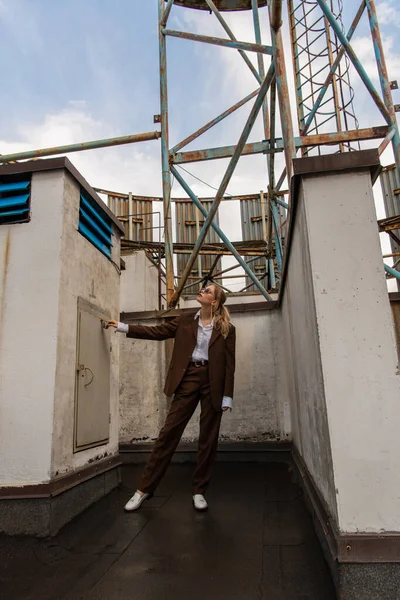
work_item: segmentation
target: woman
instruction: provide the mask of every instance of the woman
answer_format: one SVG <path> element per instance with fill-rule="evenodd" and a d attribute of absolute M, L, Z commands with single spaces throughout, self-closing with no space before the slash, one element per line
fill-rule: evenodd
<path fill-rule="evenodd" d="M 105 327 L 114 327 L 120 332 L 125 332 L 128 337 L 155 340 L 175 339 L 174 349 L 166 380 L 164 391 L 167 396 L 174 396 L 165 424 L 161 431 L 142 475 L 138 490 L 125 506 L 125 510 L 132 511 L 139 509 L 142 503 L 151 496 L 164 475 L 185 428 L 200 401 L 201 405 L 200 428 L 197 457 L 197 463 L 192 482 L 193 503 L 196 510 L 203 511 L 208 508 L 204 495 L 210 481 L 212 464 L 215 458 L 222 412 L 232 407 L 235 364 L 235 329 L 230 320 L 229 313 L 225 306 L 226 296 L 222 289 L 213 284 L 209 284 L 198 292 L 197 300 L 202 308 L 196 313 L 184 313 L 167 323 L 157 326 L 128 325 L 109 320 Z"/>

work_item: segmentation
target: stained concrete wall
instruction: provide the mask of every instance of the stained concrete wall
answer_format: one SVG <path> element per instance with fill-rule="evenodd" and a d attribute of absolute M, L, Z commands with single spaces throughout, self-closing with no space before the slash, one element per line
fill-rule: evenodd
<path fill-rule="evenodd" d="M 331 514 L 336 516 L 336 523 L 340 532 L 369 532 L 400 531 L 398 500 L 400 492 L 400 439 L 398 435 L 400 420 L 398 405 L 400 394 L 400 375 L 392 316 L 388 297 L 377 228 L 370 173 L 366 170 L 303 176 L 298 201 L 282 314 L 285 331 L 285 364 L 293 366 L 289 376 L 294 440 Z"/>
<path fill-rule="evenodd" d="M 314 289 L 304 202 L 299 201 L 291 246 L 290 260 L 282 304 L 282 321 L 284 344 L 284 361 L 290 406 L 293 442 L 303 458 L 316 485 L 323 497 L 330 513 L 337 517 L 335 488 L 334 483 L 323 375 L 319 343 L 319 334 L 315 308 Z"/>
<path fill-rule="evenodd" d="M 224 414 L 221 430 L 220 439 L 232 441 L 236 440 L 257 441 L 290 439 L 290 418 L 283 378 L 282 353 L 282 334 L 280 326 L 280 315 L 278 310 L 269 310 L 264 312 L 250 312 L 234 314 L 232 320 L 236 327 L 237 341 L 237 364 L 235 376 L 235 389 L 233 401 L 233 411 Z M 167 400 L 162 391 L 164 386 L 166 361 L 164 342 L 159 342 L 129 339 L 121 335 L 120 350 L 120 438 L 122 442 L 135 441 L 148 441 L 157 437 L 159 430 L 164 422 L 168 404 Z M 182 439 L 189 442 L 198 438 L 198 409 L 187 427 Z M 148 324 L 158 324 L 155 320 L 138 322 Z"/>
<path fill-rule="evenodd" d="M 237 361 L 233 412 L 224 413 L 220 439 L 229 440 L 251 440 L 255 441 L 288 439 L 290 435 L 290 418 L 282 363 L 283 357 L 283 344 L 279 310 L 235 312 L 231 317 L 237 331 Z M 127 339 L 121 334 L 120 339 L 120 436 L 121 442 L 136 441 L 147 441 L 155 438 L 164 422 L 169 403 L 162 392 L 166 373 L 167 353 L 164 342 L 159 342 Z M 150 304 L 138 304 L 133 292 L 142 285 L 147 258 L 144 262 L 135 254 L 126 264 L 126 271 L 122 272 L 121 303 L 126 312 L 133 312 L 130 306 L 137 306 L 137 310 L 143 311 L 154 305 L 157 291 L 154 285 L 141 294 L 142 301 L 148 297 Z M 185 431 L 183 439 L 187 441 L 197 439 L 199 411 L 197 411 Z M 247 304 L 255 299 L 251 296 L 243 296 L 240 303 Z M 181 307 L 187 305 L 198 308 L 198 304 L 181 301 Z M 155 320 L 145 320 L 138 323 L 157 324 Z M 256 299 L 260 301 L 259 294 Z"/>
<path fill-rule="evenodd" d="M 112 263 L 84 238 L 78 231 L 80 187 L 76 180 L 64 169 L 32 173 L 31 185 L 31 219 L 29 223 L 0 226 L 0 260 L 1 268 L 0 291 L 0 484 L 9 486 L 47 482 L 55 476 L 77 468 L 105 454 L 118 453 L 118 341 L 112 337 L 111 368 L 111 410 L 110 441 L 107 445 L 73 454 L 74 409 L 76 366 L 77 298 L 81 297 L 117 316 L 119 309 L 119 275 Z M 119 235 L 116 228 L 112 259 L 119 265 Z"/>
<path fill-rule="evenodd" d="M 59 475 L 75 469 L 95 460 L 118 452 L 119 352 L 119 343 L 110 331 L 111 368 L 110 373 L 110 417 L 109 442 L 104 445 L 73 453 L 73 444 L 77 340 L 78 298 L 85 300 L 113 317 L 119 315 L 120 293 L 120 276 L 115 266 L 86 239 L 76 230 L 79 219 L 80 187 L 77 181 L 68 173 L 64 172 L 64 205 L 61 240 L 59 302 L 58 301 L 57 358 L 55 381 L 52 464 L 51 475 Z M 112 253 L 112 259 L 118 267 L 120 260 L 119 233 L 113 224 L 114 235 Z"/>
<path fill-rule="evenodd" d="M 158 296 L 158 271 L 154 264 L 147 258 L 144 251 L 140 251 L 130 254 L 126 254 L 123 258 L 125 262 L 127 271 L 130 275 L 121 277 L 121 312 L 125 312 L 151 310 L 158 310 L 159 305 Z"/>
<path fill-rule="evenodd" d="M 51 455 L 55 382 L 54 376 L 57 357 L 57 332 L 61 253 L 61 232 L 63 216 L 63 178 L 60 172 L 41 172 L 33 174 L 31 184 L 32 217 L 29 223 L 0 226 L 0 458 L 0 484 L 15 484 L 43 482 L 49 479 L 51 468 Z"/>
<path fill-rule="evenodd" d="M 368 171 L 304 178 L 302 193 L 306 207 L 317 315 L 335 483 L 337 498 L 339 528 L 343 531 L 400 531 L 400 514 L 398 508 L 398 500 L 400 493 L 400 413 L 399 409 L 400 389 L 400 375 L 393 324 L 382 261 L 370 175 Z"/>
<path fill-rule="evenodd" d="M 393 318 L 397 348 L 398 357 L 400 363 L 400 293 L 396 293 L 394 294 L 390 294 L 391 298 L 391 306 Z"/>

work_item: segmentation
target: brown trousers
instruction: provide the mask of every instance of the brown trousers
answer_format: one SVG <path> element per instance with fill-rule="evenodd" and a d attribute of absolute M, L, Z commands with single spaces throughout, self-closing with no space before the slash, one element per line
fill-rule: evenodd
<path fill-rule="evenodd" d="M 197 457 L 197 463 L 192 482 L 192 494 L 203 494 L 206 490 L 211 477 L 211 470 L 216 454 L 222 411 L 216 411 L 212 404 L 209 379 L 208 366 L 198 367 L 190 365 L 177 389 L 164 425 L 155 444 L 151 455 L 142 475 L 139 488 L 142 492 L 151 493 L 155 490 L 165 473 L 186 426 L 200 401 L 201 405 L 200 428 Z"/>

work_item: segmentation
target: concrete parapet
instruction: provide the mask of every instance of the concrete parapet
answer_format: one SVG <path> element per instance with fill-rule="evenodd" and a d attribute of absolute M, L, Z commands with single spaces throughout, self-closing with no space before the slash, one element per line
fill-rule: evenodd
<path fill-rule="evenodd" d="M 282 306 L 285 351 L 292 420 L 293 443 L 308 473 L 325 515 L 320 521 L 320 530 L 325 538 L 328 534 L 327 522 L 341 541 L 355 537 L 357 543 L 340 552 L 341 545 L 330 551 L 340 599 L 397 598 L 400 567 L 400 514 L 398 508 L 400 489 L 400 414 L 398 407 L 400 396 L 400 375 L 393 320 L 384 274 L 371 181 L 379 169 L 379 158 L 376 150 L 295 160 L 292 190 L 292 220 L 289 240 L 290 248 L 285 267 Z M 363 573 L 379 579 L 387 571 L 386 562 L 392 563 L 386 590 L 382 596 L 368 596 L 364 587 L 356 586 Z M 368 537 L 369 554 L 362 553 L 358 543 Z"/>

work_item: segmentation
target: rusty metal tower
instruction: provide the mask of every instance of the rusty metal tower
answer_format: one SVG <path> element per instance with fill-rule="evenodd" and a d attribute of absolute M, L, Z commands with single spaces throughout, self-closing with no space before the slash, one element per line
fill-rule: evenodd
<path fill-rule="evenodd" d="M 260 279 L 240 255 L 218 226 L 215 217 L 240 156 L 259 153 L 266 153 L 266 173 L 267 179 L 266 210 L 261 210 L 262 230 L 265 243 L 265 265 L 273 268 L 279 278 L 284 255 L 282 222 L 290 218 L 290 198 L 285 201 L 279 196 L 285 179 L 289 190 L 292 173 L 292 161 L 299 150 L 304 157 L 312 153 L 345 152 L 357 149 L 360 141 L 382 139 L 379 149 L 380 153 L 392 142 L 398 172 L 400 165 L 400 140 L 389 80 L 385 63 L 374 0 L 363 0 L 349 30 L 345 35 L 342 16 L 342 0 L 288 0 L 287 4 L 294 73 L 299 136 L 295 136 L 290 106 L 289 88 L 282 35 L 282 0 L 159 0 L 160 75 L 163 190 L 165 225 L 165 250 L 168 305 L 175 306 L 190 274 L 208 231 L 212 227 L 243 268 L 249 281 L 268 299 L 269 295 Z M 173 147 L 169 148 L 168 119 L 167 63 L 166 41 L 168 37 L 231 48 L 246 64 L 253 74 L 258 86 L 255 91 Z M 204 216 L 204 222 L 178 284 L 174 287 L 171 211 L 171 175 L 173 175 Z M 213 202 L 207 211 L 190 188 L 178 168 L 179 164 L 204 160 L 214 160 L 222 157 L 230 159 Z M 182 152 L 185 146 L 252 99 L 253 103 L 237 145 Z M 168 20 L 173 6 L 212 12 L 228 36 L 220 38 L 169 29 Z M 359 129 L 353 106 L 353 92 L 349 76 L 350 63 L 356 69 L 387 125 Z M 379 74 L 382 94 L 378 93 L 352 48 L 350 41 L 365 11 L 367 11 Z M 253 11 L 254 41 L 238 41 L 224 17 L 226 11 Z M 263 115 L 264 139 L 252 144 L 246 143 L 259 112 Z M 286 169 L 278 177 L 275 171 L 275 153 L 284 151 Z M 261 32 L 259 10 L 268 11 L 269 32 Z M 281 138 L 277 138 L 276 107 L 279 104 Z M 252 52 L 257 58 L 257 70 L 247 54 Z M 262 33 L 270 40 L 268 45 L 262 38 Z"/>
<path fill-rule="evenodd" d="M 156 119 L 162 130 L 0 156 L 0 164 L 27 159 L 118 145 L 161 139 L 164 222 L 164 243 L 153 244 L 150 234 L 145 234 L 148 252 L 158 253 L 161 268 L 161 258 L 165 259 L 166 298 L 169 308 L 176 305 L 183 290 L 196 283 L 193 276 L 196 262 L 199 279 L 204 276 L 200 254 L 216 257 L 208 263 L 208 275 L 215 274 L 220 255 L 231 253 L 245 272 L 248 284 L 270 301 L 268 290 L 277 290 L 285 256 L 285 233 L 291 217 L 290 186 L 294 159 L 299 151 L 303 157 L 314 153 L 351 152 L 360 142 L 381 140 L 378 149 L 380 155 L 391 143 L 395 162 L 383 172 L 382 184 L 387 215 L 379 224 L 379 230 L 391 233 L 393 256 L 400 255 L 400 237 L 394 231 L 400 229 L 400 138 L 396 115 L 400 105 L 393 104 L 392 91 L 398 83 L 389 80 L 374 0 L 362 0 L 348 31 L 344 31 L 343 0 L 246 0 L 154 0 L 158 5 L 159 60 L 160 68 L 160 113 Z M 255 89 L 187 137 L 171 147 L 169 141 L 169 109 L 167 78 L 167 40 L 170 36 L 186 42 L 210 44 L 225 48 L 245 63 L 255 80 Z M 241 155 L 262 154 L 266 155 L 264 192 L 238 197 L 241 202 L 243 242 L 233 244 L 219 227 L 217 212 Z M 178 169 L 181 164 L 222 158 L 230 159 L 215 195 L 204 204 L 194 193 Z M 237 144 L 186 151 L 186 146 L 246 104 L 251 106 Z M 189 236 L 184 244 L 173 243 L 171 204 L 171 179 L 173 175 L 187 195 L 197 209 L 184 217 L 196 231 L 196 237 Z M 186 10 L 208 11 L 224 31 L 224 38 L 170 29 L 168 23 L 171 11 Z M 368 20 L 381 88 L 378 92 L 352 47 L 351 40 L 361 20 Z M 349 76 L 350 64 L 359 76 L 377 108 L 377 125 L 359 129 L 353 105 L 353 91 Z M 151 227 L 149 198 L 118 194 L 126 206 L 122 217 L 127 223 L 127 244 L 132 243 L 133 231 Z M 251 11 L 254 35 L 252 41 L 237 40 L 224 15 L 236 11 Z M 285 57 L 282 28 L 286 4 L 292 57 Z M 249 136 L 259 114 L 263 121 L 263 136 L 259 141 L 248 143 Z M 174 251 L 186 252 L 186 259 L 180 261 L 182 271 L 179 278 L 174 277 Z M 276 153 L 284 153 L 284 172 L 276 173 Z M 290 90 L 294 90 L 297 124 L 291 118 Z M 384 265 L 388 276 L 400 278 L 398 269 Z M 267 13 L 268 27 L 263 31 L 260 22 L 261 10 Z M 293 64 L 294 81 L 288 81 L 286 65 Z M 261 238 L 257 247 L 252 246 L 254 236 Z M 224 272 L 220 271 L 216 274 L 221 278 Z M 117 197 L 112 191 L 108 196 Z"/>

